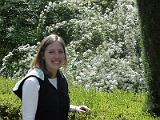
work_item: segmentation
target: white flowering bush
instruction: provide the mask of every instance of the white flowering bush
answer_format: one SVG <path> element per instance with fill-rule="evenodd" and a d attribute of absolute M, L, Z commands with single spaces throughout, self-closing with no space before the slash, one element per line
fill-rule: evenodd
<path fill-rule="evenodd" d="M 124 89 L 131 90 L 133 89 L 137 91 L 146 88 L 144 79 L 143 66 L 141 58 L 140 39 L 140 27 L 138 17 L 138 13 L 136 5 L 136 0 L 117 0 L 114 6 L 113 10 L 106 8 L 105 12 L 100 5 L 89 2 L 87 4 L 82 2 L 78 2 L 73 0 L 65 0 L 58 3 L 53 2 L 49 2 L 41 13 L 38 26 L 37 31 L 45 36 L 46 34 L 51 33 L 56 33 L 61 35 L 67 43 L 68 66 L 66 70 L 65 69 L 65 74 L 72 76 L 75 83 L 79 83 L 83 84 L 87 88 L 94 87 L 108 91 L 116 89 Z M 27 46 L 28 50 L 24 49 L 23 52 L 25 51 L 25 58 L 23 55 L 19 60 L 17 64 L 16 62 L 17 68 L 13 70 L 14 76 L 20 76 L 24 74 L 28 68 L 29 63 L 33 57 L 37 50 L 35 46 Z M 9 61 L 5 60 L 11 56 L 15 56 L 12 53 L 4 58 L 3 63 L 4 61 L 1 71 L 6 74 L 4 71 L 8 69 L 6 66 Z M 63 8 L 69 13 L 67 17 L 60 13 L 62 12 L 57 12 L 59 8 Z M 54 16 L 54 18 L 50 20 L 50 16 Z"/>
<path fill-rule="evenodd" d="M 10 77 L 21 77 L 22 74 L 22 77 L 25 73 L 26 74 L 30 67 L 30 63 L 34 56 L 35 56 L 35 52 L 39 49 L 37 49 L 39 44 L 41 43 L 37 43 L 37 45 L 31 46 L 29 44 L 22 46 L 18 47 L 17 49 L 13 49 L 8 55 L 3 58 L 3 62 L 2 67 L 0 70 L 1 76 Z"/>
<path fill-rule="evenodd" d="M 110 12 L 106 10 L 106 14 L 102 15 L 97 15 L 97 12 L 93 17 L 93 13 L 89 18 L 87 17 L 81 16 L 81 21 L 76 21 L 77 26 L 85 26 L 84 29 L 85 29 L 77 41 L 73 41 L 67 46 L 68 53 L 70 60 L 68 69 L 67 73 L 73 75 L 75 80 L 80 83 L 85 84 L 86 88 L 95 87 L 98 89 L 112 90 L 117 88 L 122 89 L 129 89 L 127 90 L 133 89 L 140 90 L 146 88 L 145 84 L 143 70 L 143 66 L 141 58 L 141 51 L 139 47 L 140 35 L 140 31 L 137 11 L 136 4 L 134 0 L 130 1 L 118 0 L 117 4 L 114 7 L 114 11 Z M 97 46 L 91 46 L 88 48 L 87 46 L 92 43 L 94 39 L 94 34 L 97 39 Z M 83 51 L 78 51 L 77 48 L 85 48 Z M 100 44 L 99 46 L 98 40 Z M 78 33 L 79 29 L 77 32 Z"/>

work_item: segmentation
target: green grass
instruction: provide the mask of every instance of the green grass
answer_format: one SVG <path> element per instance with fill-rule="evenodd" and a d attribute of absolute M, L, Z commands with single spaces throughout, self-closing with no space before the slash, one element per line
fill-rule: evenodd
<path fill-rule="evenodd" d="M 69 113 L 69 120 L 159 120 L 160 118 L 155 118 L 151 116 L 146 112 L 142 110 L 145 105 L 145 100 L 146 94 L 145 90 L 140 93 L 135 93 L 132 91 L 117 90 L 110 92 L 98 91 L 94 89 L 85 90 L 82 86 L 78 85 L 75 85 L 70 82 L 69 83 L 69 84 L 71 104 L 76 105 L 86 105 L 91 109 L 91 113 L 86 115 L 87 114 L 77 113 L 78 112 L 73 113 Z M 12 112 L 12 116 L 14 113 L 15 107 L 16 105 L 18 109 L 22 109 L 19 107 L 21 106 L 21 102 L 17 96 L 16 96 L 12 93 L 12 89 L 17 80 L 7 80 L 3 78 L 0 78 L 0 105 L 3 104 L 9 104 L 9 106 L 8 111 Z"/>

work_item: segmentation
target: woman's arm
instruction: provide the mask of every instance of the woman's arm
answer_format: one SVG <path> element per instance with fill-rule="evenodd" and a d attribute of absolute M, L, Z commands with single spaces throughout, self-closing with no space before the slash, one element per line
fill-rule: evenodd
<path fill-rule="evenodd" d="M 22 89 L 22 116 L 23 120 L 33 120 L 35 119 L 36 109 L 37 111 L 38 97 L 38 93 L 40 86 L 38 81 L 37 78 L 33 77 L 29 77 L 24 83 Z"/>

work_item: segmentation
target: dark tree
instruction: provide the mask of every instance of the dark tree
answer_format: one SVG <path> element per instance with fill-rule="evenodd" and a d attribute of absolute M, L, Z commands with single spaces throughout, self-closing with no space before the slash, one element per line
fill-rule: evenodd
<path fill-rule="evenodd" d="M 160 116 L 160 1 L 158 0 L 137 0 L 137 3 L 139 11 L 140 20 L 141 24 L 142 40 L 142 46 L 144 53 L 143 52 L 144 58 L 145 74 L 145 78 L 147 82 L 148 89 L 145 110 L 147 110 L 151 115 Z"/>

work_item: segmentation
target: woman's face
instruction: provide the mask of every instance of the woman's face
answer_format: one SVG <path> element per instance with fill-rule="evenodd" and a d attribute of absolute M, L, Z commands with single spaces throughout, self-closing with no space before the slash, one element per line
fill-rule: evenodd
<path fill-rule="evenodd" d="M 62 65 L 65 59 L 65 55 L 63 47 L 60 42 L 56 41 L 47 46 L 46 50 L 45 50 L 43 58 L 45 61 L 46 69 L 50 72 L 52 73 L 55 72 L 53 73 L 57 72 L 57 71 Z"/>

